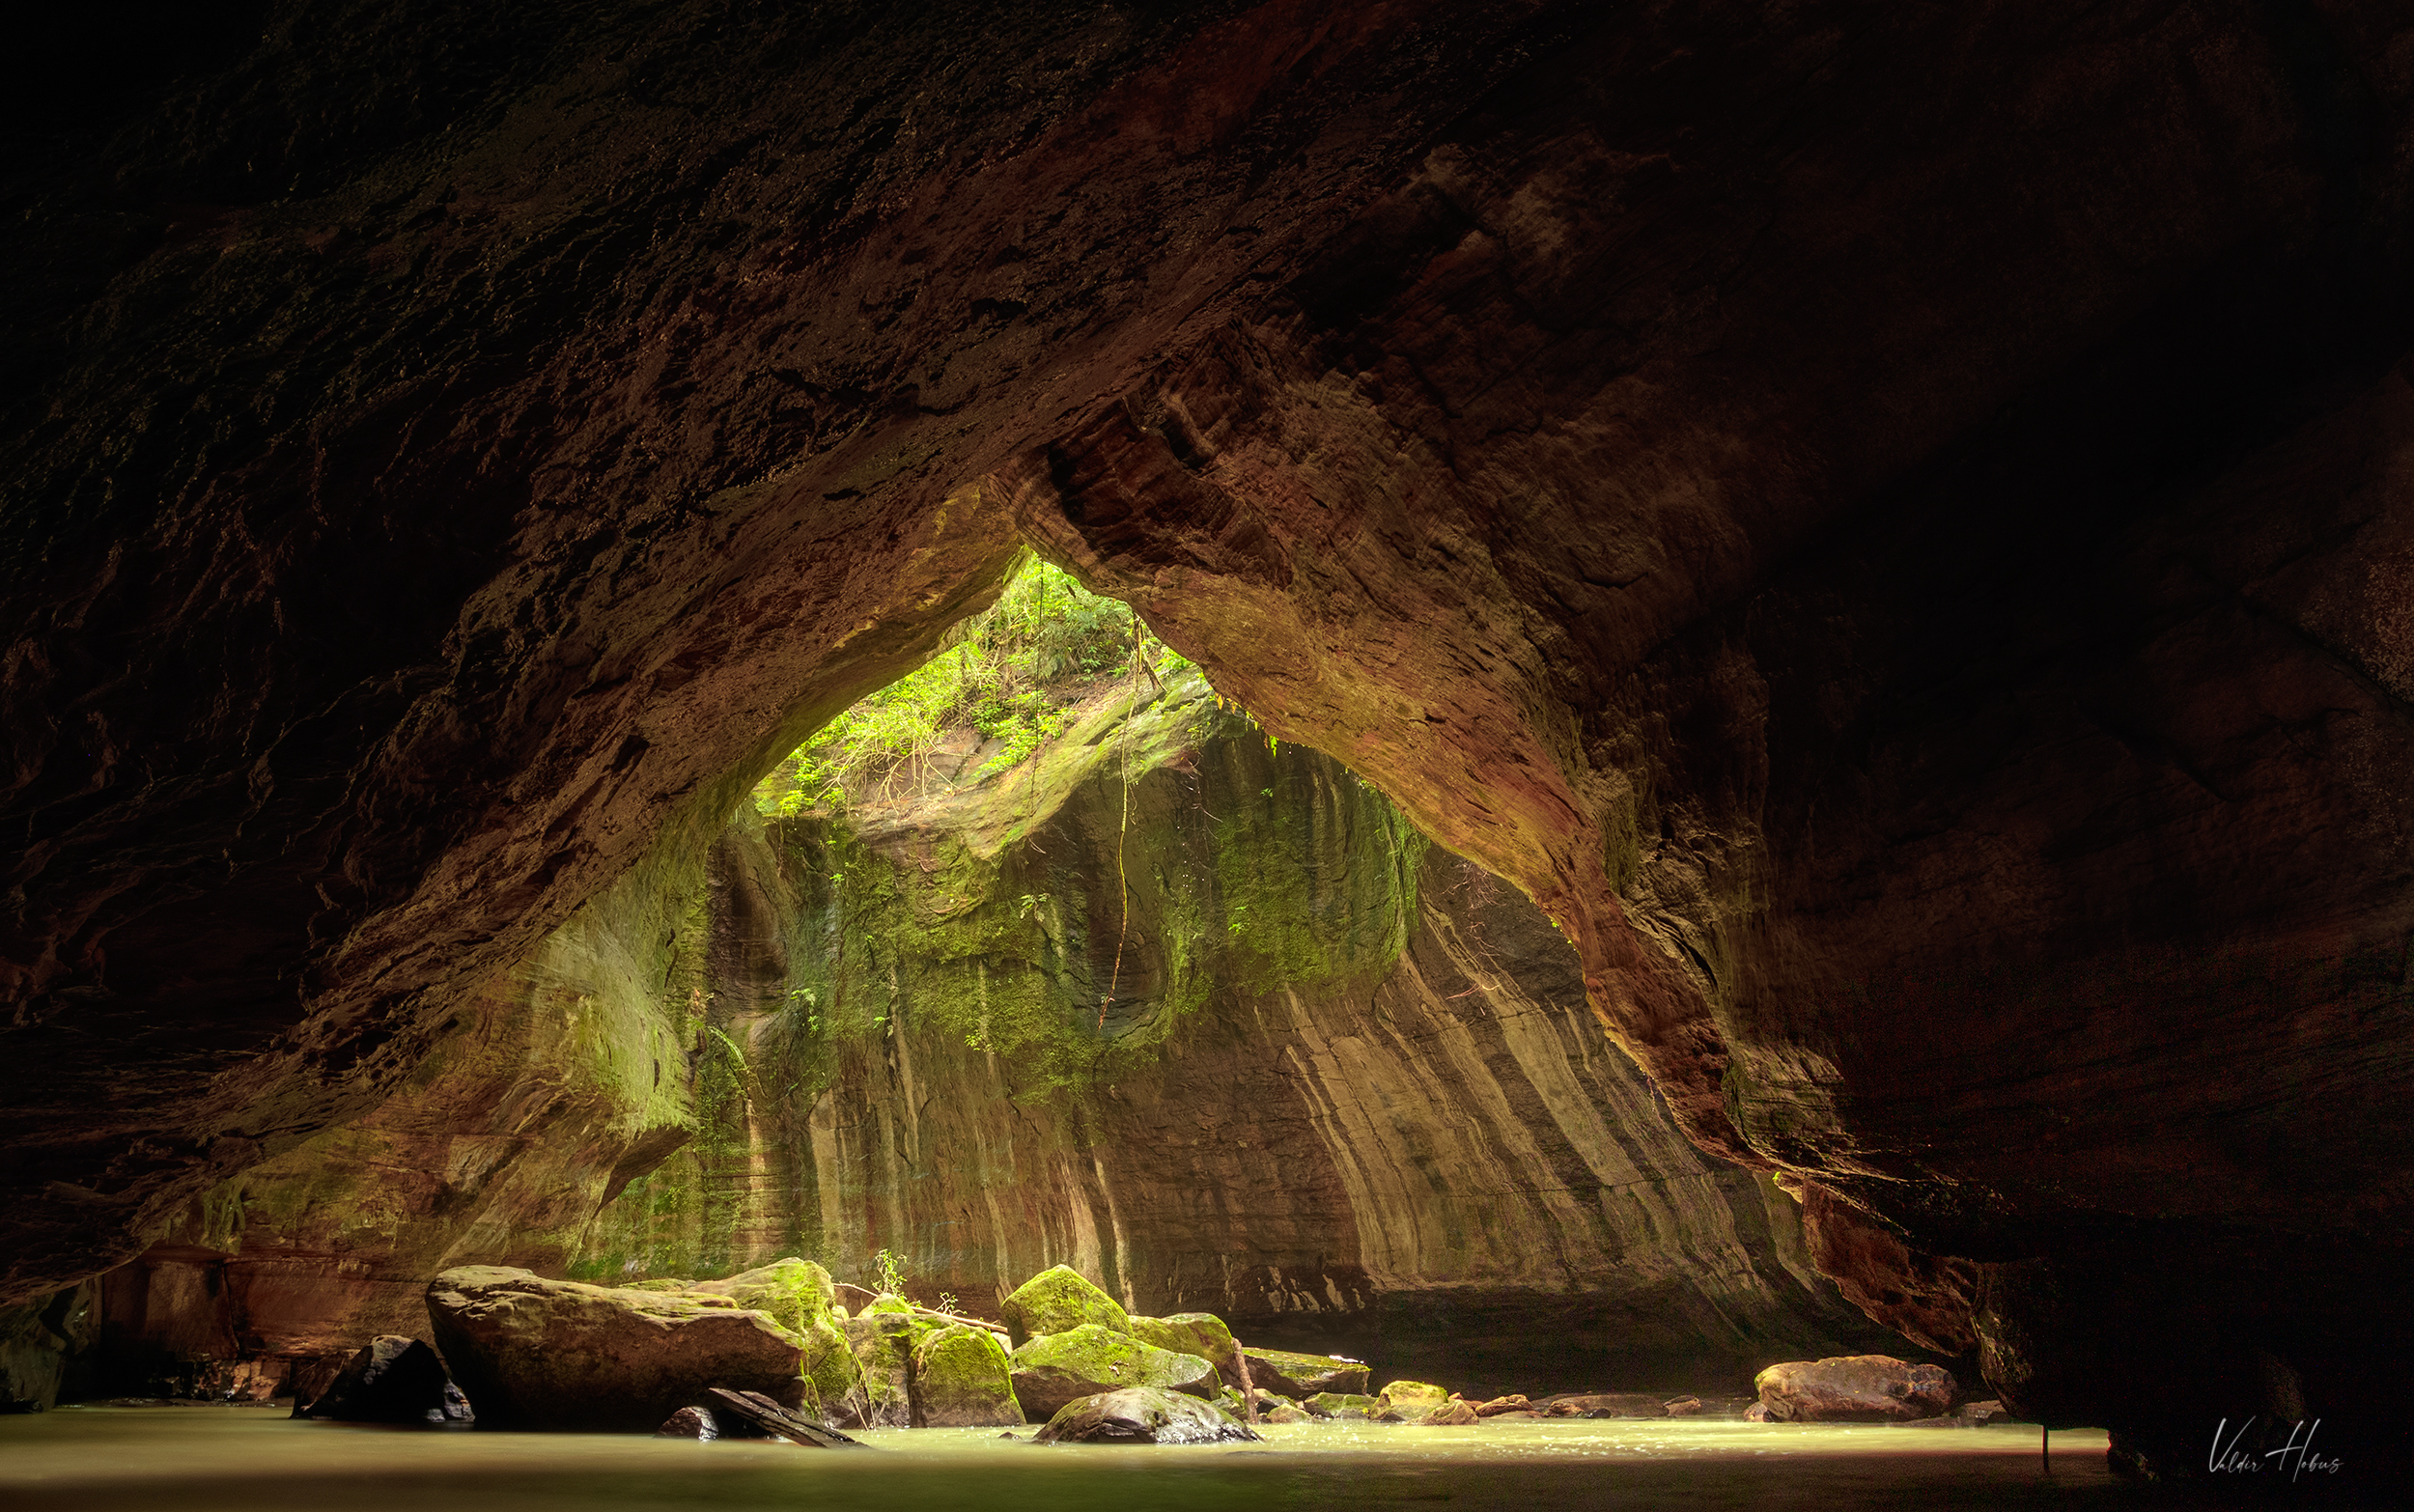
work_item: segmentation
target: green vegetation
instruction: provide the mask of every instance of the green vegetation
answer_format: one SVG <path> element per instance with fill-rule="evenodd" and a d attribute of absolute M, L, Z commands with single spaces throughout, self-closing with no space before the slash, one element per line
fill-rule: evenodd
<path fill-rule="evenodd" d="M 753 790 L 756 806 L 765 816 L 783 817 L 855 801 L 905 779 L 918 780 L 929 754 L 949 731 L 969 726 L 986 741 L 1004 742 L 970 779 L 982 781 L 1013 769 L 1072 723 L 1075 699 L 1063 694 L 1066 684 L 1128 673 L 1137 664 L 1154 680 L 1192 664 L 1159 641 L 1125 604 L 1087 592 L 1069 573 L 1027 555 L 991 609 L 959 625 L 946 648 L 922 666 L 851 707 L 787 758 Z"/>

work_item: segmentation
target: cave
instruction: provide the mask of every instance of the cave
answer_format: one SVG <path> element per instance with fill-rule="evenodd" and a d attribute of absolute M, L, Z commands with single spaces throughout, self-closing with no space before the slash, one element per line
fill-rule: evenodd
<path fill-rule="evenodd" d="M 1869 6 L 1305 3 L 480 7 L 275 0 L 204 18 L 109 7 L 43 21 L 7 172 L 6 814 L 0 1342 L 14 1401 L 72 1396 L 86 1334 L 114 1317 L 160 1361 L 240 1372 L 335 1337 L 430 1276 L 345 1271 L 338 1218 L 415 1264 L 410 1224 L 556 1275 L 668 1274 L 814 1247 L 904 1252 L 960 1292 L 1065 1260 L 1150 1307 L 1212 1303 L 1281 1343 L 1387 1352 L 1490 1386 L 1567 1386 L 1607 1358 L 1655 1390 L 1712 1358 L 1878 1351 L 1951 1364 L 2026 1424 L 2099 1431 L 2123 1476 L 2220 1482 L 2216 1424 L 2316 1422 L 2354 1478 L 2404 1461 L 2389 1387 L 2405 1349 L 2414 890 L 2414 20 L 2384 3 Z M 809 822 L 747 815 L 757 784 L 844 711 L 929 660 L 1035 556 L 1114 602 L 1213 687 L 1197 730 L 1015 839 L 1095 855 L 1103 793 L 1138 806 L 1165 873 L 1215 866 L 1233 798 L 1296 819 L 1315 937 L 1348 992 L 1259 977 L 1224 915 L 1203 1000 L 1298 1005 L 1255 1037 L 1207 1012 L 1178 1056 L 1095 1083 L 1101 1121 L 1027 1133 L 1056 1175 L 963 1163 L 963 1193 L 1057 1192 L 983 1229 L 987 1271 L 897 1225 L 914 1203 L 863 1175 L 899 1062 L 833 1059 L 829 1115 L 741 1148 L 685 1112 L 551 1075 L 570 1022 L 693 1081 L 810 985 L 787 926 L 835 929 Z M 1422 1060 L 1309 1053 L 1378 1010 L 1452 1035 L 1448 994 L 1500 977 L 1549 1024 L 1558 1070 L 1496 1086 L 1509 1127 L 1564 1134 L 1530 1160 L 1599 1182 L 1576 1124 L 1635 1129 L 1738 1238 L 1719 1264 L 1679 1241 L 1665 1293 L 1615 1292 L 1609 1249 L 1535 1256 L 1516 1202 L 1450 1207 L 1430 1253 L 1375 1243 L 1386 1199 L 1298 1119 L 1254 1155 L 1242 1145 L 1281 1099 L 1443 1083 Z M 671 1176 L 721 1158 L 803 1199 L 676 1197 Z M 981 863 L 1001 906 L 1071 886 L 1009 845 Z M 667 1014 L 652 1030 L 585 989 L 624 955 Z M 1159 1160 L 1183 1126 L 1249 1210 L 1185 1206 L 1200 1165 Z M 1472 1114 L 1434 1113 L 1419 1171 L 1476 1164 Z M 1052 1219 L 1113 1197 L 1152 1240 Z M 1171 995 L 1168 911 L 1133 968 Z M 933 1115 L 976 1145 L 982 1095 Z"/>

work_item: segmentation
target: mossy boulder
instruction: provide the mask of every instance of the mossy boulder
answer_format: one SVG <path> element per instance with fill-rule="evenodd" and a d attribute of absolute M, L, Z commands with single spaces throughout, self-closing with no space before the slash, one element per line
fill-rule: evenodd
<path fill-rule="evenodd" d="M 1083 1326 L 1097 1326 L 1117 1333 L 1131 1334 L 1133 1322 L 1122 1304 L 1069 1267 L 1057 1265 L 1030 1278 L 1006 1298 L 1000 1307 L 1017 1349 L 1034 1336 L 1062 1334 Z"/>
<path fill-rule="evenodd" d="M 1045 1421 L 1075 1399 L 1130 1386 L 1149 1386 L 1212 1400 L 1220 1384 L 1214 1366 L 1201 1357 L 1162 1350 L 1098 1325 L 1085 1324 L 1056 1334 L 1033 1336 L 1016 1348 L 1011 1357 L 1013 1389 L 1032 1421 Z"/>
<path fill-rule="evenodd" d="M 713 1386 L 758 1391 L 791 1407 L 801 1403 L 804 1340 L 757 1311 L 737 1308 L 725 1298 L 657 1293 L 544 1279 L 522 1269 L 465 1267 L 445 1271 L 430 1284 L 427 1302 L 435 1344 L 486 1427 L 649 1432 Z"/>
<path fill-rule="evenodd" d="M 1133 1315 L 1125 1331 L 1150 1345 L 1173 1352 L 1194 1355 L 1209 1359 L 1226 1384 L 1237 1388 L 1242 1386 L 1239 1370 L 1240 1351 L 1228 1327 L 1218 1316 L 1202 1312 L 1188 1312 L 1161 1318 Z"/>
<path fill-rule="evenodd" d="M 1448 1400 L 1452 1393 L 1441 1386 L 1407 1380 L 1395 1380 L 1386 1385 L 1377 1394 L 1377 1400 L 1386 1407 L 1400 1408 L 1415 1406 L 1429 1408 Z"/>
<path fill-rule="evenodd" d="M 1368 1385 L 1369 1367 L 1362 1362 L 1339 1358 L 1252 1347 L 1244 1348 L 1252 1384 L 1292 1399 L 1302 1399 L 1320 1392 L 1364 1393 Z"/>
<path fill-rule="evenodd" d="M 804 1345 L 799 1366 L 803 1387 L 800 1411 L 828 1426 L 862 1425 L 867 1400 L 862 1370 L 850 1340 L 835 1318 L 826 1316 L 815 1320 L 798 1333 Z"/>
<path fill-rule="evenodd" d="M 842 1328 L 860 1376 L 861 1403 L 855 1414 L 856 1427 L 911 1427 L 913 1418 L 912 1389 L 912 1358 L 919 1332 L 912 1314 L 867 1310 L 844 1323 Z"/>
<path fill-rule="evenodd" d="M 687 1291 L 727 1297 L 738 1306 L 761 1311 L 791 1331 L 804 1333 L 812 1323 L 828 1318 L 836 1292 L 828 1273 L 819 1264 L 790 1256 L 722 1280 L 692 1283 Z"/>
<path fill-rule="evenodd" d="M 914 1426 L 925 1427 L 985 1427 L 1020 1425 L 1026 1419 L 1015 1393 L 1008 1356 L 993 1333 L 964 1325 L 945 1325 L 922 1336 L 913 1349 L 912 1386 Z"/>
<path fill-rule="evenodd" d="M 1376 1397 L 1359 1393 L 1319 1392 L 1303 1399 L 1300 1405 L 1314 1415 L 1325 1417 L 1343 1417 L 1365 1418 L 1380 1408 Z"/>
<path fill-rule="evenodd" d="M 1035 1438 L 1039 1442 L 1193 1443 L 1257 1440 L 1259 1435 L 1212 1406 L 1187 1395 L 1150 1387 L 1131 1387 L 1079 1397 L 1055 1412 Z"/>

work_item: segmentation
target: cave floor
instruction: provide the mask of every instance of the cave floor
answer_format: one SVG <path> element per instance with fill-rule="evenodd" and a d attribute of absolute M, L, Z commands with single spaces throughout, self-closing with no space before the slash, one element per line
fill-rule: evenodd
<path fill-rule="evenodd" d="M 2034 1428 L 1950 1430 L 1614 1420 L 1430 1429 L 1333 1425 L 1269 1426 L 1266 1443 L 1193 1448 L 1047 1447 L 1000 1441 L 993 1430 L 884 1430 L 862 1435 L 879 1452 L 828 1454 L 765 1443 L 696 1443 L 626 1437 L 402 1430 L 292 1421 L 272 1409 L 183 1406 L 173 1408 L 83 1407 L 0 1421 L 0 1498 L 17 1512 L 177 1506 L 186 1512 L 268 1505 L 344 1505 L 354 1511 L 440 1506 L 472 1512 L 587 1508 L 1161 1508 L 1376 1506 L 1445 1501 L 1458 1508 L 1685 1505 L 1714 1508 L 2101 1507 L 2149 1501 L 2104 1469 L 2102 1433 L 2058 1434 L 2051 1475 L 2040 1473 Z"/>

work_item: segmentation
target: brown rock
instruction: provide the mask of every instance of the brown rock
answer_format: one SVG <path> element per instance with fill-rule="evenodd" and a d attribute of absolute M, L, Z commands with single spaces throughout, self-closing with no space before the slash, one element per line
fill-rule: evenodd
<path fill-rule="evenodd" d="M 1527 1410 L 1530 1405 L 1528 1397 L 1522 1394 L 1496 1397 L 1477 1405 L 1475 1410 L 1480 1417 L 1491 1417 L 1509 1413 Z"/>
<path fill-rule="evenodd" d="M 769 1394 L 798 1392 L 802 1342 L 760 1314 L 681 1297 L 542 1279 L 522 1270 L 464 1266 L 439 1274 L 428 1290 L 428 1309 L 437 1343 L 485 1427 L 651 1432 L 676 1411 L 718 1385 Z"/>
<path fill-rule="evenodd" d="M 435 1351 L 416 1339 L 396 1335 L 381 1335 L 356 1354 L 323 1393 L 312 1401 L 298 1415 L 332 1420 L 399 1423 L 420 1422 L 447 1417 L 449 1377 Z"/>
<path fill-rule="evenodd" d="M 1705 1405 L 1698 1397 L 1688 1395 L 1668 1400 L 1663 1405 L 1666 1415 L 1672 1417 L 1701 1415 L 1705 1411 Z"/>
<path fill-rule="evenodd" d="M 1782 1363 L 1765 1368 L 1754 1381 L 1769 1421 L 1903 1421 L 1936 1416 L 1951 1411 L 1960 1399 L 1959 1387 L 1951 1374 L 1935 1364 L 1911 1364 L 1891 1357 L 1871 1355 Z"/>
<path fill-rule="evenodd" d="M 1474 1406 L 1453 1397 L 1419 1419 L 1425 1426 L 1464 1426 L 1477 1424 L 1481 1419 Z"/>
<path fill-rule="evenodd" d="M 655 1437 L 712 1442 L 720 1436 L 717 1424 L 710 1410 L 689 1405 L 675 1412 L 656 1430 Z"/>

